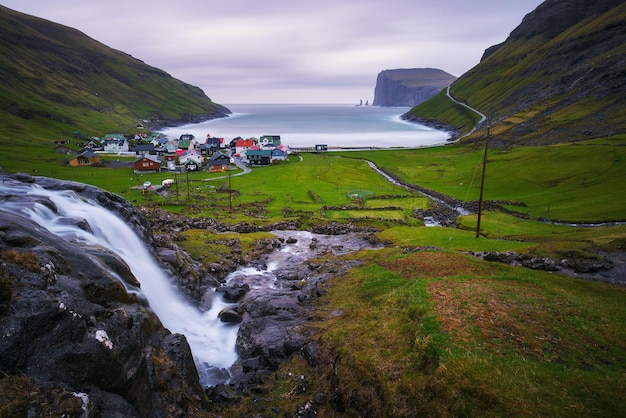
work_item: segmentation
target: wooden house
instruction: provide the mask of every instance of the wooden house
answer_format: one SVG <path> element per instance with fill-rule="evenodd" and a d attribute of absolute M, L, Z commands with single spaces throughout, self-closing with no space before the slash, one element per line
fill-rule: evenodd
<path fill-rule="evenodd" d="M 229 143 L 228 148 L 229 148 L 234 152 L 236 149 L 236 145 L 237 141 L 242 140 L 244 139 L 240 137 L 235 137 L 237 138 L 233 138 Z"/>
<path fill-rule="evenodd" d="M 199 171 L 201 167 L 201 164 L 197 163 L 196 162 L 192 160 L 189 160 L 182 164 L 182 167 L 183 165 L 185 171 Z"/>
<path fill-rule="evenodd" d="M 192 161 L 196 164 L 198 165 L 202 165 L 203 160 L 203 156 L 197 151 L 193 150 L 189 150 L 189 151 L 184 152 L 178 156 L 179 162 L 179 163 L 183 165 L 187 164 L 187 162 Z"/>
<path fill-rule="evenodd" d="M 171 141 L 164 141 L 166 142 L 161 142 L 161 146 L 159 149 L 165 150 L 163 152 L 167 153 L 168 154 L 175 154 L 177 149 L 177 144 Z"/>
<path fill-rule="evenodd" d="M 161 163 L 157 156 L 146 154 L 147 155 L 142 155 L 138 157 L 134 162 L 134 169 L 136 173 L 155 172 L 160 172 L 161 168 Z"/>
<path fill-rule="evenodd" d="M 100 163 L 101 161 L 100 156 L 94 152 L 90 150 L 86 150 L 75 156 L 68 161 L 68 165 L 73 166 L 88 166 Z"/>
<path fill-rule="evenodd" d="M 230 164 L 230 157 L 220 152 L 213 155 L 207 162 L 207 167 L 208 171 L 214 172 L 219 171 L 228 171 Z"/>
<path fill-rule="evenodd" d="M 154 144 L 150 143 L 151 144 L 138 144 L 133 147 L 132 150 L 137 155 L 144 155 L 148 154 L 155 155 L 157 154 L 156 148 L 155 148 Z"/>
<path fill-rule="evenodd" d="M 281 147 L 275 147 L 274 149 L 270 150 L 271 154 L 271 157 L 272 161 L 277 160 L 287 160 L 288 154 L 286 150 Z"/>
<path fill-rule="evenodd" d="M 237 140 L 235 144 L 235 152 L 241 155 L 243 153 L 252 147 L 256 145 L 256 143 L 251 139 L 240 139 L 242 140 Z"/>
<path fill-rule="evenodd" d="M 211 155 L 220 149 L 221 145 L 223 141 L 223 138 L 211 137 L 207 137 L 205 144 L 203 144 L 207 154 Z"/>
<path fill-rule="evenodd" d="M 183 150 L 193 150 L 193 142 L 190 140 L 188 139 L 178 140 L 178 149 Z"/>
<path fill-rule="evenodd" d="M 184 134 L 179 137 L 178 142 L 178 149 L 187 150 L 192 150 L 196 148 L 196 146 L 199 146 L 199 141 L 195 139 L 195 136 L 191 134 Z"/>
<path fill-rule="evenodd" d="M 246 157 L 250 165 L 270 165 L 271 161 L 271 150 L 248 150 L 246 153 Z"/>
<path fill-rule="evenodd" d="M 261 135 L 259 142 L 262 146 L 271 145 L 277 146 L 281 145 L 281 142 L 280 135 L 263 135 L 262 137 Z"/>
<path fill-rule="evenodd" d="M 75 155 L 79 153 L 79 152 L 71 148 L 66 145 L 57 145 L 54 150 L 54 153 L 59 154 L 71 155 Z"/>

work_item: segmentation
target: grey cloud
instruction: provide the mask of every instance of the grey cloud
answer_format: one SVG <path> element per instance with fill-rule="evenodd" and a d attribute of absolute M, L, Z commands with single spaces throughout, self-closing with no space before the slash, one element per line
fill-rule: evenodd
<path fill-rule="evenodd" d="M 3 6 L 76 28 L 108 46 L 121 50 L 186 82 L 199 86 L 214 100 L 221 103 L 289 103 L 324 102 L 351 103 L 357 98 L 372 98 L 378 72 L 391 68 L 436 67 L 458 76 L 476 65 L 485 49 L 504 40 L 526 15 L 540 4 L 542 0 L 437 0 L 319 0 L 315 1 L 279 0 L 264 2 L 253 0 L 231 0 L 227 1 L 185 0 L 173 1 L 93 0 L 3 0 Z"/>

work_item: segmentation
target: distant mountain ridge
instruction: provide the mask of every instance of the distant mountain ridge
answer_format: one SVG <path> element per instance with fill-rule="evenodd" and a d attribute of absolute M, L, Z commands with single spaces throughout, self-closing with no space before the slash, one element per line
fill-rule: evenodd
<path fill-rule="evenodd" d="M 137 120 L 146 120 L 156 125 L 190 122 L 225 116 L 231 111 L 211 101 L 201 89 L 178 80 L 161 70 L 94 40 L 77 30 L 0 6 L 0 116 L 0 121 L 14 133 L 35 128 L 47 129 L 52 128 L 62 132 L 78 130 L 94 134 L 101 134 L 136 124 Z"/>
<path fill-rule="evenodd" d="M 380 72 L 377 77 L 373 105 L 386 107 L 393 106 L 402 106 L 411 107 L 419 104 L 434 96 L 454 81 L 456 77 L 440 69 L 426 68 L 415 68 L 413 69 L 390 69 Z"/>
<path fill-rule="evenodd" d="M 503 143 L 537 145 L 605 137 L 626 132 L 626 3 L 622 0 L 547 0 L 526 16 L 518 27 L 513 30 L 505 42 L 487 49 L 481 62 L 454 82 L 451 87 L 452 96 L 490 116 L 493 136 Z M 433 119 L 458 126 L 453 117 L 460 114 L 443 95 L 439 95 L 410 111 L 408 117 L 416 120 Z"/>

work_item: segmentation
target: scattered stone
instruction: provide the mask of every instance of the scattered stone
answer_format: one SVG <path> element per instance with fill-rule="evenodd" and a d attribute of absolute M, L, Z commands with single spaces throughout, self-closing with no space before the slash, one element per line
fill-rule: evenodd
<path fill-rule="evenodd" d="M 228 302 L 237 302 L 250 290 L 250 286 L 246 283 L 230 286 L 219 286 L 215 291 L 223 293 L 224 300 Z"/>
<path fill-rule="evenodd" d="M 223 322 L 228 323 L 241 323 L 242 321 L 242 317 L 240 313 L 238 312 L 236 308 L 232 308 L 228 307 L 226 308 L 225 308 L 218 314 L 218 318 Z"/>

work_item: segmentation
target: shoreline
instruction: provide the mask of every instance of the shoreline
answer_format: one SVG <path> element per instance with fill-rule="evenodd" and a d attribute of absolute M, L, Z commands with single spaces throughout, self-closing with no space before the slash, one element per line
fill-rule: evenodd
<path fill-rule="evenodd" d="M 169 137 L 178 137 L 184 134 L 191 134 L 198 138 L 204 138 L 207 134 L 229 141 L 234 138 L 258 138 L 264 135 L 280 135 L 282 144 L 294 149 L 309 149 L 319 145 L 325 145 L 330 149 L 375 149 L 414 148 L 448 144 L 455 134 L 449 129 L 439 129 L 435 126 L 416 123 L 402 119 L 402 115 L 408 108 L 371 107 L 361 108 L 355 106 L 319 105 L 240 105 L 240 108 L 232 107 L 233 116 L 189 124 L 182 123 L 162 128 L 158 131 Z"/>

